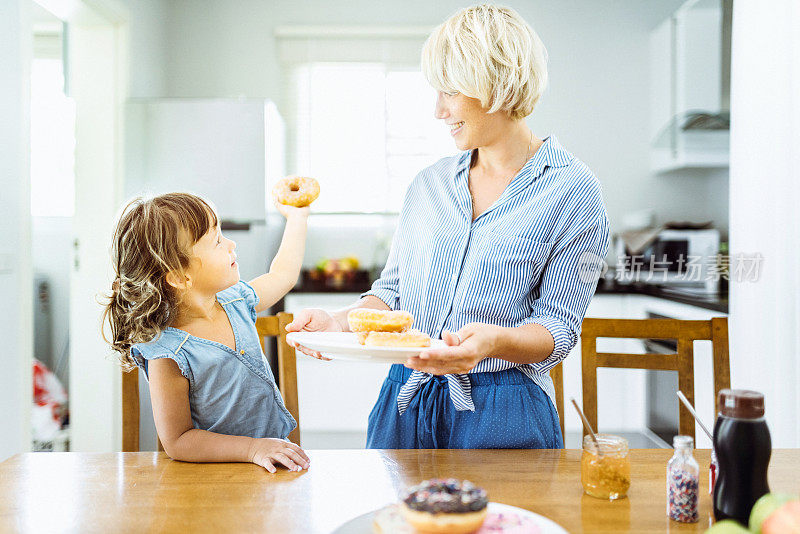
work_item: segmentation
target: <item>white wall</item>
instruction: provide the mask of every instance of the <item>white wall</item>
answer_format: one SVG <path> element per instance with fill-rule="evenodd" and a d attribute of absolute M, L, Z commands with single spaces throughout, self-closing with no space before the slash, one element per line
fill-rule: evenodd
<path fill-rule="evenodd" d="M 761 253 L 764 259 L 758 280 L 754 282 L 731 283 L 731 379 L 734 387 L 759 390 L 765 394 L 765 409 L 774 447 L 800 447 L 800 395 L 797 388 L 800 382 L 800 283 L 800 223 L 797 206 L 800 159 L 800 35 L 796 30 L 800 22 L 800 7 L 795 0 L 778 0 L 767 9 L 755 3 L 735 1 L 732 54 L 731 213 L 731 254 Z"/>
<path fill-rule="evenodd" d="M 165 58 L 168 52 L 164 31 L 166 11 L 164 0 L 121 0 L 129 9 L 130 24 L 129 53 L 130 69 L 129 77 L 130 81 L 128 94 L 131 98 L 163 96 L 165 89 Z"/>
<path fill-rule="evenodd" d="M 30 31 L 30 0 L 12 0 L 0 3 L 0 82 L 0 191 L 0 236 L 0 301 L 0 324 L 3 334 L 3 352 L 0 358 L 0 462 L 13 454 L 30 449 L 29 415 L 32 397 L 31 355 L 32 351 L 32 279 L 31 274 L 29 160 L 29 104 L 30 66 L 32 51 L 32 35 Z"/>
<path fill-rule="evenodd" d="M 656 177 L 651 174 L 648 167 L 649 31 L 683 2 L 676 0 L 661 2 L 570 0 L 556 3 L 540 1 L 506 1 L 533 25 L 549 50 L 551 86 L 529 122 L 538 135 L 556 134 L 564 146 L 588 164 L 602 181 L 613 229 L 626 211 L 653 208 L 659 220 L 714 220 L 723 230 L 727 230 L 726 173 L 689 170 Z M 273 28 L 284 25 L 412 25 L 435 26 L 459 8 L 471 4 L 452 0 L 433 3 L 421 0 L 401 1 L 397 0 L 330 2 L 316 0 L 263 2 L 258 0 L 199 3 L 193 0 L 173 0 L 166 5 L 165 96 L 182 97 L 246 96 L 271 98 L 280 102 L 280 74 Z M 309 237 L 308 260 L 313 263 L 317 248 L 330 241 Z"/>

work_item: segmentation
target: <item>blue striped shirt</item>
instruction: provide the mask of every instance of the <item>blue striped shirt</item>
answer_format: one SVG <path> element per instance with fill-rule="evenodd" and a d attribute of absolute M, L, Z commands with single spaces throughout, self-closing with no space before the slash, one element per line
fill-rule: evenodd
<path fill-rule="evenodd" d="M 411 311 L 415 318 L 414 327 L 437 339 L 445 329 L 455 332 L 472 321 L 512 328 L 534 323 L 544 326 L 554 338 L 554 351 L 540 363 L 520 364 L 493 357 L 482 359 L 469 373 L 494 372 L 516 367 L 541 387 L 554 403 L 555 391 L 548 372 L 564 358 L 576 343 L 585 311 L 596 287 L 597 262 L 591 258 L 604 259 L 608 247 L 609 227 L 600 184 L 588 167 L 561 146 L 551 135 L 516 175 L 498 199 L 473 221 L 472 199 L 468 187 L 471 150 L 443 159 L 419 173 L 408 188 L 386 265 L 368 293 L 384 301 L 391 309 Z M 474 410 L 469 377 L 464 374 L 446 374 L 451 398 L 457 410 Z M 419 387 L 432 377 L 416 370 L 402 387 L 397 402 L 401 414 Z M 590 271 L 594 268 L 595 276 L 581 275 L 580 268 L 587 268 L 587 257 Z"/>

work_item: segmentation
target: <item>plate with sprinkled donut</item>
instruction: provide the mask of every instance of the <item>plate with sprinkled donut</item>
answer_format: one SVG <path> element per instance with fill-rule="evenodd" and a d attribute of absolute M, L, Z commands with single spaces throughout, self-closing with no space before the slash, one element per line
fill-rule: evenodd
<path fill-rule="evenodd" d="M 292 332 L 287 335 L 287 341 L 298 343 L 309 349 L 319 352 L 325 357 L 338 360 L 363 361 L 381 363 L 405 363 L 408 358 L 417 355 L 424 349 L 442 347 L 446 344 L 441 340 L 429 339 L 430 346 L 373 346 L 360 344 L 357 334 L 349 332 Z M 390 343 L 395 341 L 390 338 L 386 340 L 385 332 L 379 332 L 384 337 L 377 337 L 376 342 L 381 343 L 385 342 Z"/>
<path fill-rule="evenodd" d="M 488 507 L 488 514 L 482 526 L 474 534 L 568 534 L 564 528 L 548 518 L 521 508 L 494 502 L 489 502 Z M 404 520 L 398 509 L 398 505 L 394 504 L 359 516 L 343 524 L 333 531 L 333 534 L 369 534 L 373 533 L 390 534 L 413 534 L 417 532 Z"/>

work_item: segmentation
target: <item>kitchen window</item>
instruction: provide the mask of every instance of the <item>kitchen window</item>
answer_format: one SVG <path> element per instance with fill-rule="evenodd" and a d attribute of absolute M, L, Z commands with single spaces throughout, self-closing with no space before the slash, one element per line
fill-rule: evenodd
<path fill-rule="evenodd" d="M 424 37 L 403 40 L 375 38 L 358 39 L 334 37 L 328 45 L 308 41 L 300 55 L 311 61 L 287 61 L 285 68 L 287 82 L 283 107 L 287 122 L 287 172 L 312 176 L 319 179 L 323 193 L 312 208 L 319 213 L 396 213 L 400 210 L 406 189 L 418 172 L 445 156 L 456 153 L 445 124 L 434 118 L 435 91 L 428 85 L 420 71 L 418 59 Z"/>

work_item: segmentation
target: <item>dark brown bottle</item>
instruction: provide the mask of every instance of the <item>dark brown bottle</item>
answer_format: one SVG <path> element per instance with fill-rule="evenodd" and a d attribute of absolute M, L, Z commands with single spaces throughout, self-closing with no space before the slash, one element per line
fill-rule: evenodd
<path fill-rule="evenodd" d="M 718 399 L 719 414 L 715 423 L 713 441 L 719 467 L 719 471 L 713 495 L 713 507 L 715 520 L 734 519 L 746 526 L 754 503 L 763 495 L 769 492 L 767 477 L 767 471 L 771 453 L 771 442 L 770 435 L 764 416 L 764 395 L 753 391 L 724 389 L 719 392 Z"/>

